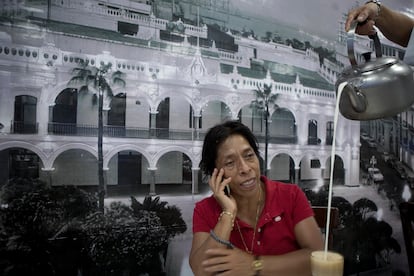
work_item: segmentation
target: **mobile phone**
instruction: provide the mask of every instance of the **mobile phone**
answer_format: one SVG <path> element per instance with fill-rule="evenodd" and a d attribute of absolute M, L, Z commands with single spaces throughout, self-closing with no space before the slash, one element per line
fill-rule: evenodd
<path fill-rule="evenodd" d="M 230 189 L 229 185 L 226 185 L 224 189 L 225 196 L 226 194 L 229 198 L 230 196 Z"/>

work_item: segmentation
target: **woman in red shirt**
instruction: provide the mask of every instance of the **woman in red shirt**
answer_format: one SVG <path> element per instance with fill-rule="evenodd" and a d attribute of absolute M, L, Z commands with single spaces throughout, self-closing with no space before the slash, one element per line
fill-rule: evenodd
<path fill-rule="evenodd" d="M 313 212 L 304 193 L 297 185 L 272 181 L 260 175 L 259 153 L 257 140 L 249 128 L 237 121 L 229 121 L 211 128 L 208 132 L 204 141 L 200 166 L 206 175 L 210 175 L 209 185 L 213 194 L 197 203 L 194 210 L 193 219 L 193 238 L 190 256 L 190 265 L 195 275 L 311 275 L 310 264 L 310 252 L 317 250 L 323 250 L 323 241 L 321 232 L 313 216 Z"/>

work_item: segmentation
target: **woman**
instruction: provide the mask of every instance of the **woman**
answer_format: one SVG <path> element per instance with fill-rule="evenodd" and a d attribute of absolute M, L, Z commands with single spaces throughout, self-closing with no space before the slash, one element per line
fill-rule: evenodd
<path fill-rule="evenodd" d="M 297 185 L 286 184 L 270 180 L 260 175 L 259 154 L 257 140 L 250 130 L 244 125 L 236 121 L 229 121 L 211 128 L 206 135 L 204 142 L 200 167 L 206 175 L 210 175 L 209 184 L 213 195 L 196 203 L 193 216 L 193 238 L 190 256 L 190 265 L 195 275 L 311 275 L 310 264 L 310 253 L 315 250 L 323 250 L 323 241 L 321 233 L 313 216 L 313 212 L 304 194 Z"/>

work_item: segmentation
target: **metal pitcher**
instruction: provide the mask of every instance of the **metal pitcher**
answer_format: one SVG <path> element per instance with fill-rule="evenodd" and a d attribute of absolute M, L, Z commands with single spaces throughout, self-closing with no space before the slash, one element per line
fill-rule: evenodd
<path fill-rule="evenodd" d="M 362 64 L 357 64 L 354 52 L 354 39 L 357 23 L 355 20 L 347 34 L 347 39 L 348 57 L 352 66 L 346 68 L 339 76 L 335 86 L 338 97 L 338 88 L 340 84 L 346 82 L 340 97 L 339 108 L 341 114 L 345 117 L 352 120 L 371 120 L 393 116 L 403 111 L 409 107 L 414 103 L 414 82 L 413 69 L 408 65 L 397 58 L 393 57 L 382 57 L 381 44 L 377 34 L 369 37 L 373 39 L 376 57 L 375 60 L 368 59 Z"/>

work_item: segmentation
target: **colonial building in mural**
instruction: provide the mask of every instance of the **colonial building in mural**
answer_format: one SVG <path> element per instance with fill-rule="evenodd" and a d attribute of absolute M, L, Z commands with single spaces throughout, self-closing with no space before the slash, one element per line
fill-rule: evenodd
<path fill-rule="evenodd" d="M 337 75 L 346 63 L 343 32 L 338 40 L 336 60 L 325 59 L 311 47 L 295 47 L 277 39 L 261 39 L 246 30 L 226 26 L 237 14 L 226 1 L 200 1 L 199 7 L 192 6 L 190 1 L 170 2 L 156 1 L 91 1 L 75 0 L 23 1 L 15 0 L 0 8 L 1 16 L 0 27 L 0 96 L 0 162 L 2 169 L 0 175 L 1 183 L 14 175 L 27 175 L 38 176 L 54 185 L 74 184 L 93 187 L 97 182 L 97 106 L 92 103 L 93 95 L 79 93 L 79 87 L 67 84 L 73 75 L 71 71 L 83 61 L 97 67 L 111 62 L 113 71 L 118 70 L 124 73 L 126 86 L 121 88 L 114 87 L 114 96 L 104 100 L 104 168 L 108 189 L 132 189 L 155 193 L 158 184 L 188 184 L 188 193 L 197 193 L 201 186 L 199 167 L 201 145 L 206 130 L 218 122 L 229 119 L 237 119 L 248 125 L 259 138 L 263 160 L 264 156 L 265 127 L 263 117 L 250 105 L 255 98 L 254 90 L 270 85 L 273 93 L 278 94 L 277 101 L 270 106 L 269 143 L 267 173 L 271 178 L 298 183 L 302 180 L 329 178 L 334 113 L 336 101 L 334 85 Z M 338 184 L 351 185 L 359 183 L 360 139 L 360 122 L 347 120 L 340 116 L 337 129 L 334 179 Z M 363 41 L 359 47 L 370 49 L 370 45 Z"/>

